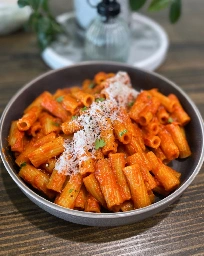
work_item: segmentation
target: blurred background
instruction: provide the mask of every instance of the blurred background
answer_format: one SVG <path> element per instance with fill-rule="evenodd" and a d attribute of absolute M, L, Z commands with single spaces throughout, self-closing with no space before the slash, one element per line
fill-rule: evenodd
<path fill-rule="evenodd" d="M 186 0 L 182 1 L 182 11 L 180 19 L 174 24 L 171 24 L 169 17 L 169 9 L 167 8 L 159 11 L 151 12 L 147 8 L 150 1 L 147 2 L 137 13 L 142 16 L 149 25 L 152 22 L 159 26 L 160 31 L 164 35 L 159 42 L 162 46 L 165 40 L 168 40 L 164 46 L 162 59 L 155 66 L 147 67 L 147 69 L 153 70 L 167 77 L 181 85 L 184 89 L 188 90 L 189 83 L 193 88 L 197 82 L 200 89 L 203 83 L 204 57 L 204 38 L 203 21 L 204 23 L 203 10 L 204 4 L 203 0 Z M 3 85 L 7 91 L 9 85 L 11 91 L 13 87 L 13 93 L 19 87 L 36 76 L 48 70 L 65 65 L 71 64 L 75 61 L 80 61 L 81 47 L 76 48 L 76 44 L 72 43 L 75 47 L 75 52 L 71 51 L 71 56 L 76 59 L 63 63 L 61 57 L 66 57 L 67 52 L 60 52 L 60 46 L 57 53 L 56 48 L 46 51 L 47 55 L 38 47 L 36 33 L 25 29 L 22 25 L 21 28 L 15 30 L 11 33 L 0 35 L 0 78 L 5 81 Z M 50 13 L 57 18 L 74 12 L 75 16 L 75 1 L 59 0 L 49 0 Z M 150 49 L 158 46 L 158 43 L 152 42 L 147 40 L 147 47 L 136 53 L 141 52 L 147 54 Z M 2 28 L 4 25 L 6 11 L 1 8 L 0 15 L 1 20 L 0 25 Z M 70 55 L 70 41 L 62 41 L 65 50 L 66 49 Z M 5 3 L 10 4 L 18 2 L 14 0 L 0 0 L 0 6 Z M 60 57 L 58 64 L 55 60 L 50 59 L 54 52 L 54 57 Z M 18 75 L 19 79 L 14 86 L 12 78 Z M 194 100 L 194 93 L 192 89 L 189 93 Z M 136 40 L 136 46 L 139 46 L 139 40 Z M 136 16 L 136 20 L 134 24 L 139 24 Z M 130 64 L 135 64 L 133 59 Z M 87 0 L 80 0 L 84 3 Z M 140 55 L 136 54 L 135 59 Z M 85 11 L 84 16 L 88 15 Z"/>
<path fill-rule="evenodd" d="M 139 67 L 154 70 L 160 67 L 167 55 L 167 62 L 170 58 L 174 58 L 174 52 L 168 54 L 177 43 L 188 42 L 188 47 L 191 42 L 200 45 L 204 34 L 202 27 L 203 15 L 203 6 L 204 4 L 202 0 L 189 0 L 181 1 L 182 5 L 182 10 L 180 19 L 175 24 L 171 24 L 169 17 L 169 8 L 157 11 L 148 11 L 148 6 L 152 1 L 147 0 L 145 5 L 134 15 L 135 20 L 131 23 L 134 25 L 134 45 L 132 44 L 130 59 L 126 60 L 129 64 L 137 65 L 137 61 L 145 60 L 158 50 L 163 47 L 162 52 L 159 57 L 157 55 L 157 63 L 155 62 L 149 66 L 145 64 L 138 65 Z M 89 7 L 88 2 L 95 5 L 100 1 L 98 0 L 68 0 L 58 0 L 57 2 L 53 0 L 48 0 L 51 14 L 55 17 L 60 18 L 68 33 L 71 33 L 71 41 L 63 39 L 59 42 L 62 44 L 55 45 L 51 52 L 47 52 L 43 55 L 39 48 L 40 55 L 42 54 L 43 60 L 51 68 L 56 68 L 83 60 L 82 52 L 81 37 L 77 42 L 73 40 L 73 29 L 80 31 L 79 26 L 73 28 L 73 19 L 69 17 L 74 11 L 74 18 L 81 26 L 81 30 L 88 28 L 87 21 L 96 16 L 96 9 Z M 36 37 L 35 33 L 26 31 L 20 26 L 29 14 L 29 10 L 25 11 L 26 8 L 21 9 L 21 13 L 24 9 L 24 14 L 21 14 L 21 21 L 16 13 L 10 11 L 10 15 L 14 19 L 9 22 L 12 22 L 14 27 L 12 33 L 6 37 L 1 35 L 0 39 L 0 43 L 4 45 L 4 40 L 15 38 L 23 38 L 24 35 L 35 43 Z M 10 19 L 6 17 L 6 12 L 9 17 L 9 11 L 1 8 L 0 11 L 0 33 L 2 27 L 5 33 L 6 30 L 5 23 Z M 0 7 L 4 4 L 15 4 L 17 0 L 0 0 Z M 159 27 L 161 33 L 159 34 L 160 38 L 152 38 L 158 36 L 157 32 L 152 22 L 156 22 Z M 194 52 L 197 58 L 194 67 L 197 66 L 201 57 L 200 51 Z M 127 8 L 129 1 L 125 0 L 121 1 L 118 1 L 123 4 L 122 10 L 124 14 L 124 8 Z M 137 13 L 147 20 L 143 21 L 139 28 L 137 25 L 141 23 L 140 16 L 138 19 Z M 189 55 L 189 51 L 186 49 L 187 45 L 181 50 L 183 51 L 187 50 L 184 56 Z M 128 14 L 126 9 L 124 17 L 128 23 Z M 180 60 L 176 55 L 175 64 L 179 61 L 184 62 L 184 59 Z M 55 54 L 54 64 L 49 63 L 53 61 L 53 54 Z M 141 36 L 148 40 L 139 40 Z M 12 29 L 10 23 L 7 30 Z M 146 44 L 146 48 L 140 46 Z M 65 62 L 64 56 L 69 62 Z M 130 15 L 132 10 L 128 10 Z M 18 22 L 19 26 L 22 29 L 18 29 Z M 63 47 L 65 50 L 60 52 Z M 64 16 L 62 15 L 68 15 L 68 18 Z M 147 33 L 144 32 L 146 27 Z M 73 47 L 70 46 L 72 43 Z"/>

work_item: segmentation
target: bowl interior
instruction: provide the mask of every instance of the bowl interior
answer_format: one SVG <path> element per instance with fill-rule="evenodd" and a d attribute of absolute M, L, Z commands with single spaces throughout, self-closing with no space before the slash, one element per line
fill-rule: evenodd
<path fill-rule="evenodd" d="M 84 79 L 91 78 L 99 71 L 110 72 L 127 71 L 130 77 L 133 87 L 138 90 L 145 89 L 158 88 L 163 94 L 167 95 L 171 93 L 177 95 L 182 105 L 190 116 L 192 120 L 186 127 L 187 136 L 192 152 L 192 156 L 184 160 L 174 160 L 171 165 L 176 170 L 182 173 L 181 185 L 190 179 L 194 174 L 198 172 L 203 160 L 203 126 L 202 119 L 196 107 L 186 94 L 177 86 L 168 80 L 158 75 L 121 64 L 111 63 L 81 63 L 83 64 L 73 66 L 66 68 L 49 72 L 35 79 L 21 89 L 10 101 L 5 109 L 1 119 L 0 135 L 2 159 L 5 164 L 6 161 L 6 167 L 9 173 L 17 176 L 18 168 L 10 151 L 8 148 L 7 140 L 11 122 L 12 120 L 16 120 L 22 116 L 23 111 L 38 95 L 44 91 L 54 92 L 56 89 L 73 86 L 80 85 Z"/>

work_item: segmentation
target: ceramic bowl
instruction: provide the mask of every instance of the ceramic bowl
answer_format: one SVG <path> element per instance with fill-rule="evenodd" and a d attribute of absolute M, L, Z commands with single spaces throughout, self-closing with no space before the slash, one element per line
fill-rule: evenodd
<path fill-rule="evenodd" d="M 204 131 L 202 118 L 196 106 L 183 90 L 179 86 L 165 78 L 155 73 L 147 72 L 128 65 L 110 62 L 85 62 L 83 63 L 48 72 L 38 77 L 21 88 L 12 98 L 9 102 L 4 111 L 1 118 L 0 129 L 0 143 L 2 160 L 8 172 L 13 180 L 29 199 L 43 209 L 51 214 L 68 221 L 80 224 L 94 226 L 116 226 L 128 224 L 143 220 L 163 210 L 179 198 L 183 192 L 187 189 L 198 173 L 202 165 L 204 156 Z M 111 213 L 90 213 L 67 209 L 57 205 L 47 200 L 35 192 L 20 179 L 17 174 L 19 169 L 15 163 L 7 142 L 8 134 L 10 127 L 11 121 L 20 118 L 24 109 L 41 93 L 46 90 L 53 92 L 58 88 L 76 85 L 80 85 L 84 79 L 93 77 L 98 71 L 111 72 L 126 71 L 129 75 L 133 85 L 137 90 L 144 89 L 158 88 L 165 95 L 172 93 L 176 94 L 184 108 L 191 117 L 191 121 L 186 127 L 187 138 L 189 142 L 192 152 L 192 156 L 184 160 L 173 160 L 172 167 L 176 170 L 182 173 L 181 180 L 181 184 L 179 188 L 167 197 L 159 200 L 153 204 L 147 207 L 127 212 Z"/>

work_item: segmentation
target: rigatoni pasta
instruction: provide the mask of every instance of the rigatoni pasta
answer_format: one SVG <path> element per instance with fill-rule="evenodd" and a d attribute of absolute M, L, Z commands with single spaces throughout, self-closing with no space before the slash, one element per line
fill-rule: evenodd
<path fill-rule="evenodd" d="M 17 125 L 17 121 L 12 121 L 9 133 L 8 142 L 12 151 L 17 152 L 22 152 L 24 149 L 24 131 L 19 130 Z"/>
<path fill-rule="evenodd" d="M 126 177 L 127 178 L 131 193 L 132 199 L 134 204 L 134 208 L 140 208 L 145 207 L 151 204 L 150 198 L 148 194 L 147 188 L 145 185 L 144 180 L 142 176 L 140 167 L 138 164 L 134 164 L 124 168 L 124 172 Z"/>
<path fill-rule="evenodd" d="M 128 211 L 148 206 L 154 202 L 157 195 L 166 196 L 175 190 L 180 184 L 181 174 L 166 164 L 177 158 L 186 158 L 191 156 L 191 150 L 185 135 L 184 127 L 191 119 L 183 108 L 175 94 L 164 95 L 155 88 L 139 92 L 132 88 L 130 78 L 126 72 L 111 73 L 99 72 L 94 77 L 83 80 L 81 85 L 68 88 L 60 88 L 52 94 L 46 91 L 29 104 L 20 118 L 12 122 L 8 138 L 8 142 L 12 152 L 14 152 L 15 160 L 20 169 L 19 175 L 24 181 L 32 186 L 51 201 L 63 207 L 75 210 L 97 213 L 110 211 L 114 212 L 123 211 Z"/>

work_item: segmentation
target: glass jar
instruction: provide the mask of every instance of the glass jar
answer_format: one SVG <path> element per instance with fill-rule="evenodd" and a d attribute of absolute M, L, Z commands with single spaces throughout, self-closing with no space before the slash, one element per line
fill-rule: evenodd
<path fill-rule="evenodd" d="M 96 7 L 98 3 L 99 5 L 100 0 L 73 0 L 73 5 L 75 13 L 77 23 L 80 27 L 81 29 L 86 30 L 91 23 L 94 18 L 96 18 L 97 14 L 97 10 Z M 120 3 L 121 11 L 119 16 L 123 18 L 127 23 L 128 24 L 130 24 L 131 20 L 131 11 L 130 7 L 129 0 L 118 0 L 119 5 Z M 95 5 L 95 9 L 94 7 Z"/>
<path fill-rule="evenodd" d="M 129 54 L 130 44 L 130 33 L 129 28 L 126 22 L 120 17 L 118 15 L 120 12 L 119 4 L 115 1 L 109 2 L 113 5 L 110 9 L 107 0 L 105 5 L 103 5 L 103 9 L 100 9 L 100 3 L 98 7 L 97 5 L 98 15 L 93 21 L 87 30 L 85 36 L 85 47 L 84 45 L 85 59 L 88 60 L 105 60 L 123 62 L 127 60 Z M 105 9 L 106 6 L 108 6 L 106 10 Z"/>

